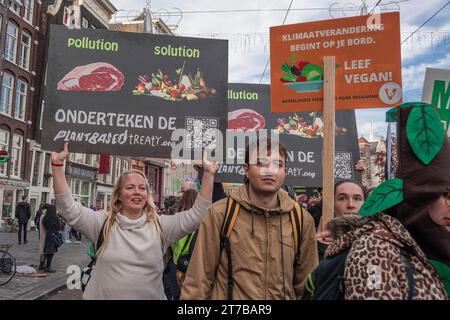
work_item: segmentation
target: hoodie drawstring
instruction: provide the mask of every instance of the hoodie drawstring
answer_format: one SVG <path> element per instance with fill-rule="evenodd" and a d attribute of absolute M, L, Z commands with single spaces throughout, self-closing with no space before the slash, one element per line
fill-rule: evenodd
<path fill-rule="evenodd" d="M 252 205 L 251 207 L 252 223 L 252 236 L 254 236 L 254 209 Z"/>
<path fill-rule="evenodd" d="M 281 263 L 283 279 L 283 299 L 286 300 L 286 292 L 285 279 L 284 260 L 283 234 L 282 223 L 282 215 L 280 212 L 279 216 L 280 224 L 280 237 L 281 259 Z"/>

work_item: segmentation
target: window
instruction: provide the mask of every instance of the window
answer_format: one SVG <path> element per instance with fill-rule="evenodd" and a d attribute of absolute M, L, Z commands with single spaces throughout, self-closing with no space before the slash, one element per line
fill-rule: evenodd
<path fill-rule="evenodd" d="M 40 114 L 39 125 L 39 129 L 41 130 L 44 128 L 42 127 L 43 115 L 45 102 L 46 101 L 42 100 Z"/>
<path fill-rule="evenodd" d="M 128 171 L 129 169 L 129 162 L 125 160 L 124 159 L 123 167 L 124 171 Z"/>
<path fill-rule="evenodd" d="M 51 175 L 50 170 L 51 166 L 50 164 L 51 160 L 51 156 L 49 153 L 45 153 L 44 156 L 44 170 L 43 183 L 43 187 L 50 187 L 51 183 Z"/>
<path fill-rule="evenodd" d="M 11 165 L 12 163 L 11 172 L 11 176 L 15 177 L 20 178 L 21 168 L 22 155 L 23 137 L 22 135 L 14 134 L 13 135 L 13 140 L 11 158 Z"/>
<path fill-rule="evenodd" d="M 2 207 L 2 211 L 1 215 L 3 219 L 6 218 L 10 217 L 12 216 L 13 206 L 14 191 L 12 190 L 4 190 L 2 202 L 0 202 L 1 203 L 3 203 Z"/>
<path fill-rule="evenodd" d="M 63 20 L 63 24 L 67 26 L 70 26 L 70 20 L 71 10 L 67 7 L 65 7 L 64 10 Z"/>
<path fill-rule="evenodd" d="M 87 161 L 87 164 L 94 167 L 98 168 L 99 166 L 99 156 L 95 154 L 91 154 L 86 156 L 89 156 L 89 161 Z"/>
<path fill-rule="evenodd" d="M 79 202 L 85 205 L 85 206 L 89 206 L 90 204 L 90 184 L 89 182 L 76 179 L 72 179 L 71 182 L 71 189 L 73 196 L 74 199 Z"/>
<path fill-rule="evenodd" d="M 115 181 L 118 181 L 116 180 L 120 177 L 121 171 L 121 160 L 117 158 L 116 157 L 115 170 Z"/>
<path fill-rule="evenodd" d="M 85 163 L 85 155 L 80 153 L 75 153 L 74 163 L 75 162 L 83 164 Z"/>
<path fill-rule="evenodd" d="M 6 72 L 5 72 L 3 76 L 1 95 L 0 104 L 0 113 L 3 113 L 7 115 L 11 116 L 12 106 L 13 91 L 14 83 L 14 77 L 10 74 Z"/>
<path fill-rule="evenodd" d="M 24 16 L 24 20 L 30 23 L 31 24 L 33 23 L 34 5 L 34 0 L 24 0 L 24 9 L 25 7 Z"/>
<path fill-rule="evenodd" d="M 32 185 L 37 187 L 40 180 L 40 175 L 42 152 L 38 151 L 35 151 L 35 158 L 33 171 L 32 178 Z"/>
<path fill-rule="evenodd" d="M 25 32 L 22 32 L 21 39 L 21 46 L 19 60 L 19 66 L 25 70 L 29 70 L 30 57 L 31 47 L 31 43 L 32 39 L 31 35 Z"/>
<path fill-rule="evenodd" d="M 153 194 L 155 193 L 157 180 L 158 175 L 157 168 L 153 167 L 148 167 L 147 176 L 149 184 L 149 191 Z"/>
<path fill-rule="evenodd" d="M 86 164 L 90 166 L 97 167 L 98 169 L 98 156 L 94 154 L 86 154 L 85 157 L 85 164 Z"/>
<path fill-rule="evenodd" d="M 92 159 L 92 166 L 96 167 L 97 168 L 99 167 L 100 163 L 100 156 L 97 154 L 95 154 Z"/>
<path fill-rule="evenodd" d="M 106 183 L 111 184 L 112 184 L 113 167 L 112 164 L 113 164 L 112 161 L 112 157 L 109 157 L 109 174 L 106 175 Z"/>
<path fill-rule="evenodd" d="M 16 90 L 15 105 L 14 118 L 24 121 L 25 119 L 26 102 L 27 98 L 27 83 L 21 80 L 18 80 L 17 83 Z"/>
<path fill-rule="evenodd" d="M 5 130 L 0 129 L 0 150 L 4 151 L 4 150 L 8 151 L 9 149 L 9 132 Z M 7 172 L 7 163 L 0 165 L 0 175 L 5 176 Z"/>
<path fill-rule="evenodd" d="M 10 22 L 8 22 L 6 39 L 5 48 L 5 58 L 11 62 L 15 63 L 16 61 L 17 47 L 18 27 L 14 23 Z"/>
<path fill-rule="evenodd" d="M 86 154 L 85 156 L 85 160 L 84 164 L 91 165 L 92 161 L 92 155 L 90 154 Z"/>
<path fill-rule="evenodd" d="M 89 206 L 90 185 L 90 184 L 91 183 L 83 181 L 81 182 L 81 186 L 80 199 L 83 204 L 84 202 L 84 205 Z"/>
<path fill-rule="evenodd" d="M 18 0 L 10 0 L 10 2 L 9 9 L 18 15 L 20 14 L 20 9 L 22 5 L 22 3 Z"/>
<path fill-rule="evenodd" d="M 88 28 L 89 26 L 89 21 L 85 18 L 83 16 L 82 21 L 82 27 L 84 28 Z"/>

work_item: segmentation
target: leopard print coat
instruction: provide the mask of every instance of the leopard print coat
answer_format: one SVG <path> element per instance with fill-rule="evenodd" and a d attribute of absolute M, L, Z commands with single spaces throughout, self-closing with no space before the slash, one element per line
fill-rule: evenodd
<path fill-rule="evenodd" d="M 401 260 L 401 247 L 410 254 L 413 269 L 414 285 L 413 300 L 446 300 L 447 296 L 442 283 L 434 268 L 427 260 L 423 252 L 400 222 L 394 218 L 385 214 L 380 213 L 372 217 L 368 218 L 357 216 L 336 219 L 337 223 L 330 223 L 327 227 L 331 232 L 335 240 L 327 249 L 324 257 L 330 257 L 350 248 L 344 271 L 345 299 L 384 300 L 390 300 L 399 299 L 404 300 L 408 298 L 408 283 L 404 265 Z"/>

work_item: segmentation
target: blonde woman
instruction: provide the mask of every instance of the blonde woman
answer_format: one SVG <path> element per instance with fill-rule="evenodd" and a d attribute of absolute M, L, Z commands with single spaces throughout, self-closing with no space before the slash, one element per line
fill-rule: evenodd
<path fill-rule="evenodd" d="M 63 164 L 68 154 L 68 143 L 60 153 L 53 152 L 51 156 L 56 204 L 59 214 L 65 218 L 67 222 L 81 232 L 92 242 L 96 243 L 103 225 L 105 225 L 103 233 L 104 241 L 98 252 L 95 268 L 83 294 L 83 299 L 144 299 L 161 300 L 165 299 L 162 277 L 164 267 L 163 256 L 167 248 L 178 239 L 197 229 L 211 202 L 214 177 L 217 167 L 216 162 L 204 159 L 202 165 L 205 173 L 202 179 L 202 186 L 193 208 L 181 214 L 170 216 L 158 215 L 150 193 L 147 180 L 143 173 L 136 171 L 128 171 L 123 173 L 117 181 L 113 189 L 110 212 L 94 211 L 74 201 L 66 181 Z"/>

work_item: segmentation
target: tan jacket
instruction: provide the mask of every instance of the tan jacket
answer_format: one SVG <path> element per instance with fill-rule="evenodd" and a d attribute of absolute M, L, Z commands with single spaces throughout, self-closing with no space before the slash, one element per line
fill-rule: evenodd
<path fill-rule="evenodd" d="M 299 264 L 293 266 L 295 257 L 293 232 L 289 214 L 295 203 L 283 189 L 278 192 L 280 207 L 276 209 L 267 210 L 253 206 L 248 197 L 246 187 L 244 185 L 231 196 L 242 205 L 230 238 L 233 273 L 233 299 L 299 299 L 302 294 L 306 277 L 309 272 L 313 271 L 318 264 L 318 258 L 314 222 L 309 213 L 303 209 L 303 221 L 302 250 Z M 228 261 L 225 249 L 220 255 L 220 232 L 223 221 L 227 199 L 222 199 L 212 205 L 201 223 L 193 254 L 191 258 L 182 290 L 181 299 L 227 299 L 227 271 Z"/>

